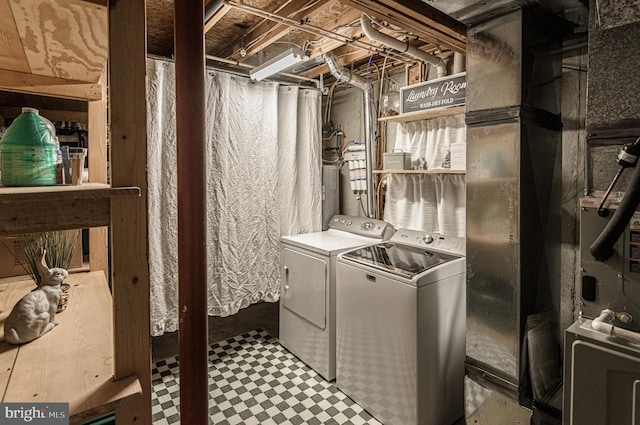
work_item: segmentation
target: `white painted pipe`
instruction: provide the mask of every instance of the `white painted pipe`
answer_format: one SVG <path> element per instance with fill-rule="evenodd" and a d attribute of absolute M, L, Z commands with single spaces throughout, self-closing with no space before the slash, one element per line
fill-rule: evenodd
<path fill-rule="evenodd" d="M 466 69 L 466 59 L 465 55 L 462 54 L 457 52 L 454 52 L 453 57 L 453 65 L 452 74 L 456 74 L 464 72 Z"/>
<path fill-rule="evenodd" d="M 610 323 L 616 318 L 616 313 L 609 309 L 603 309 L 600 316 L 592 321 L 592 327 L 593 329 L 611 336 L 616 336 L 636 343 L 640 343 L 640 333 L 631 331 L 615 326 Z"/>
<path fill-rule="evenodd" d="M 368 17 L 362 13 L 360 21 L 364 33 L 370 40 L 375 41 L 399 51 L 407 54 L 417 59 L 435 66 L 437 67 L 437 77 L 443 77 L 447 75 L 446 66 L 445 62 L 440 58 L 436 56 L 420 50 L 410 45 L 378 31 L 374 29 Z"/>

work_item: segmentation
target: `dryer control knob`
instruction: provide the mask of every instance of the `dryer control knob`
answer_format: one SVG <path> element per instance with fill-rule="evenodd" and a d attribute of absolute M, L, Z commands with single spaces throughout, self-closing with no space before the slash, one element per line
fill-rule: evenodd
<path fill-rule="evenodd" d="M 373 228 L 374 226 L 375 225 L 371 222 L 365 222 L 364 224 L 363 222 L 362 228 L 365 230 L 369 230 Z"/>
<path fill-rule="evenodd" d="M 427 244 L 431 244 L 433 241 L 433 237 L 430 235 L 425 235 L 423 238 L 423 242 Z"/>

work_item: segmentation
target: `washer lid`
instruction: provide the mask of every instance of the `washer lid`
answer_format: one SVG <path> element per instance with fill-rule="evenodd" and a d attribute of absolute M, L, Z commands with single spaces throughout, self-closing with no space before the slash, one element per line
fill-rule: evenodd
<path fill-rule="evenodd" d="M 395 274 L 410 279 L 423 272 L 439 265 L 462 257 L 422 248 L 399 244 L 389 242 L 360 248 L 342 254 L 341 258 Z"/>

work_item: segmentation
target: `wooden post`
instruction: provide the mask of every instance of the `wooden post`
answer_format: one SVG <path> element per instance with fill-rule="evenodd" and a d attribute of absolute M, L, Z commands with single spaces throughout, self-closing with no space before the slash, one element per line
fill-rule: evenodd
<path fill-rule="evenodd" d="M 114 317 L 114 366 L 116 380 L 132 375 L 138 375 L 143 393 L 141 399 L 116 407 L 117 425 L 152 424 L 151 396 L 150 291 L 147 240 L 147 204 L 146 155 L 147 147 L 146 84 L 146 19 L 145 0 L 111 0 L 109 10 L 110 37 L 109 48 L 109 107 L 111 131 L 111 182 L 113 187 L 138 186 L 141 192 L 141 197 L 115 197 L 111 201 L 112 278 Z"/>
<path fill-rule="evenodd" d="M 106 63 L 100 81 L 102 88 L 102 99 L 98 101 L 92 101 L 88 102 L 88 119 L 89 151 L 88 159 L 89 163 L 89 182 L 96 183 L 107 183 L 107 110 L 106 77 L 107 68 Z M 108 232 L 106 227 L 89 228 L 89 265 L 91 271 L 95 271 L 102 270 L 108 279 L 108 247 L 107 236 Z"/>
<path fill-rule="evenodd" d="M 180 401 L 181 423 L 192 425 L 208 425 L 208 345 L 206 267 L 206 222 L 205 199 L 206 194 L 205 163 L 206 154 L 205 133 L 205 75 L 203 22 L 204 18 L 203 0 L 182 0 L 174 2 L 176 86 L 176 115 L 178 178 L 178 251 L 179 273 L 179 327 Z"/>

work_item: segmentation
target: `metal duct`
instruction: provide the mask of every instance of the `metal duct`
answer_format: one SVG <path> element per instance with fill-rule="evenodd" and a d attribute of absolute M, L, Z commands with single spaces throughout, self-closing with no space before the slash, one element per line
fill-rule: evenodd
<path fill-rule="evenodd" d="M 457 20 L 466 24 L 474 24 L 492 17 L 501 15 L 520 8 L 528 1 L 526 0 L 491 0 L 493 1 L 479 0 L 421 0 L 424 2 Z"/>
<path fill-rule="evenodd" d="M 491 405 L 496 402 L 505 403 L 505 395 L 516 412 L 519 404 L 529 404 L 527 382 L 520 373 L 528 368 L 522 350 L 528 316 L 553 307 L 551 303 L 554 283 L 549 264 L 555 261 L 550 256 L 557 241 L 556 222 L 548 219 L 561 205 L 561 195 L 553 189 L 555 165 L 561 156 L 560 117 L 561 36 L 555 33 L 549 19 L 529 8 L 523 8 L 469 27 L 467 34 L 467 90 L 466 94 L 467 152 L 466 192 L 467 214 L 467 353 L 468 394 L 481 393 L 487 397 L 466 400 L 481 417 L 492 415 Z M 498 423 L 499 417 L 494 417 L 481 423 Z M 473 423 L 474 416 L 468 416 L 467 423 Z M 474 390 L 474 385 L 481 386 L 483 390 Z"/>
<path fill-rule="evenodd" d="M 437 78 L 447 76 L 446 65 L 444 61 L 436 56 L 420 50 L 410 45 L 378 31 L 373 28 L 371 21 L 367 18 L 366 14 L 362 14 L 360 20 L 363 31 L 366 37 L 373 41 L 375 41 L 411 56 L 421 61 L 428 63 L 437 67 Z"/>
<path fill-rule="evenodd" d="M 327 53 L 321 57 L 327 65 L 332 75 L 340 81 L 358 88 L 362 90 L 364 95 L 365 141 L 366 175 L 367 197 L 367 213 L 370 218 L 375 218 L 375 189 L 373 177 L 374 145 L 371 133 L 376 118 L 372 119 L 371 96 L 368 81 L 339 65 L 334 55 Z"/>
<path fill-rule="evenodd" d="M 204 21 L 205 23 L 209 21 L 215 14 L 224 4 L 222 0 L 211 0 L 206 6 L 204 12 Z"/>

